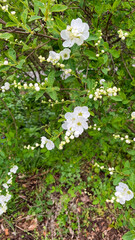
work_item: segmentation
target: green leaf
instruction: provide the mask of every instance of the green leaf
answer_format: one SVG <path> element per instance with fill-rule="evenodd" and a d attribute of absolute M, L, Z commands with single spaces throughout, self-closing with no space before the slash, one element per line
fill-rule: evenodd
<path fill-rule="evenodd" d="M 124 240 L 134 240 L 135 238 L 135 231 L 133 230 L 131 231 L 130 231 L 125 234 L 124 235 L 122 238 Z"/>
<path fill-rule="evenodd" d="M 17 24 L 13 22 L 8 22 L 6 25 L 6 27 L 10 27 L 17 26 Z"/>
<path fill-rule="evenodd" d="M 62 29 L 66 29 L 66 25 L 60 18 L 56 17 L 55 18 L 56 23 L 58 27 L 58 28 L 62 30 Z"/>
<path fill-rule="evenodd" d="M 14 36 L 10 33 L 0 33 L 0 39 L 9 39 L 13 37 Z"/>
<path fill-rule="evenodd" d="M 120 50 L 110 49 L 109 51 L 112 55 L 114 58 L 119 58 L 120 54 Z"/>
<path fill-rule="evenodd" d="M 26 23 L 28 12 L 28 10 L 26 9 L 22 12 L 21 17 L 21 19 L 23 23 L 23 24 L 27 24 Z"/>
<path fill-rule="evenodd" d="M 135 150 L 131 150 L 127 152 L 130 153 L 128 154 L 135 156 Z"/>
<path fill-rule="evenodd" d="M 88 59 L 97 60 L 96 53 L 90 50 L 86 50 L 85 49 L 84 54 L 90 58 Z"/>
<path fill-rule="evenodd" d="M 121 2 L 121 0 L 115 0 L 114 4 L 113 2 L 112 10 L 114 10 L 118 7 Z"/>
<path fill-rule="evenodd" d="M 28 21 L 29 22 L 39 19 L 43 18 L 40 16 L 31 16 Z"/>
<path fill-rule="evenodd" d="M 55 79 L 55 71 L 53 69 L 53 71 L 49 73 L 48 78 L 48 85 L 52 87 Z"/>
<path fill-rule="evenodd" d="M 16 62 L 16 53 L 14 49 L 12 48 L 11 47 L 8 51 L 8 55 L 10 59 L 14 62 Z"/>
<path fill-rule="evenodd" d="M 121 179 L 124 177 L 119 175 L 117 176 L 116 177 L 113 181 L 113 185 L 116 185 L 114 186 L 118 185 L 118 184 L 121 180 Z"/>
<path fill-rule="evenodd" d="M 87 42 L 95 40 L 98 40 L 100 38 L 98 36 L 91 34 L 87 40 Z"/>
<path fill-rule="evenodd" d="M 112 96 L 111 99 L 115 101 L 119 101 L 117 102 L 124 100 L 119 96 Z"/>
<path fill-rule="evenodd" d="M 131 225 L 132 224 L 135 228 L 135 218 L 130 218 Z"/>
<path fill-rule="evenodd" d="M 67 8 L 67 6 L 65 5 L 60 4 L 56 4 L 51 8 L 51 12 L 61 12 L 66 10 Z"/>
<path fill-rule="evenodd" d="M 23 60 L 20 60 L 16 66 L 18 69 L 22 69 L 24 62 L 25 64 L 25 59 L 21 59 Z"/>
<path fill-rule="evenodd" d="M 42 97 L 45 91 L 46 90 L 42 90 L 36 93 L 36 95 L 35 101 L 36 101 L 41 97 Z"/>

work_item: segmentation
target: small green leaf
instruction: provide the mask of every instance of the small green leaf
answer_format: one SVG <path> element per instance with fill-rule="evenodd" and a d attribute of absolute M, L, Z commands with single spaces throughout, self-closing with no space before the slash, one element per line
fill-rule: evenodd
<path fill-rule="evenodd" d="M 28 10 L 26 9 L 22 12 L 21 17 L 21 19 L 23 23 L 23 24 L 27 24 L 26 23 L 28 12 Z"/>
<path fill-rule="evenodd" d="M 28 21 L 29 22 L 39 19 L 43 18 L 40 16 L 31 16 Z"/>
<path fill-rule="evenodd" d="M 61 12 L 66 10 L 67 8 L 67 6 L 65 5 L 60 4 L 56 4 L 51 8 L 51 12 Z"/>
<path fill-rule="evenodd" d="M 9 39 L 13 37 L 14 36 L 10 33 L 0 33 L 0 39 Z"/>
<path fill-rule="evenodd" d="M 55 71 L 54 70 L 50 72 L 48 76 L 48 85 L 52 87 L 55 79 Z"/>
<path fill-rule="evenodd" d="M 8 55 L 10 59 L 14 62 L 16 62 L 16 53 L 14 49 L 12 48 L 11 47 L 8 51 Z"/>
<path fill-rule="evenodd" d="M 131 225 L 132 224 L 135 228 L 135 218 L 130 218 Z"/>

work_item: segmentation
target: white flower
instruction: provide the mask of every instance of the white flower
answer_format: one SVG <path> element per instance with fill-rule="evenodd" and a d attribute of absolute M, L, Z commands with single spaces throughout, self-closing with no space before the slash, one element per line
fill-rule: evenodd
<path fill-rule="evenodd" d="M 132 112 L 131 115 L 131 119 L 135 119 L 135 112 Z"/>
<path fill-rule="evenodd" d="M 120 182 L 118 186 L 116 186 L 116 190 L 115 194 L 116 198 L 117 196 L 116 201 L 122 204 L 124 204 L 126 200 L 127 201 L 130 201 L 134 196 L 133 192 L 129 189 L 127 185 L 121 182 Z"/>
<path fill-rule="evenodd" d="M 4 62 L 4 65 L 8 65 L 8 61 L 6 59 Z"/>
<path fill-rule="evenodd" d="M 5 82 L 4 86 L 5 90 L 9 90 L 10 86 L 11 85 L 7 82 Z"/>
<path fill-rule="evenodd" d="M 47 60 L 47 61 L 52 63 L 55 64 L 60 60 L 60 54 L 55 52 L 56 51 L 51 51 L 49 52 L 49 56 Z"/>
<path fill-rule="evenodd" d="M 14 165 L 13 168 L 10 169 L 10 172 L 15 174 L 18 169 L 18 166 Z"/>
<path fill-rule="evenodd" d="M 55 146 L 53 142 L 45 137 L 46 136 L 42 136 L 41 139 L 41 143 L 40 147 L 43 148 L 44 148 L 45 143 L 46 144 L 46 148 L 49 150 L 55 149 L 54 148 Z"/>
<path fill-rule="evenodd" d="M 102 86 L 103 82 L 105 82 L 105 79 L 102 79 L 99 81 Z"/>
<path fill-rule="evenodd" d="M 54 144 L 51 140 L 47 140 L 46 147 L 49 151 L 50 150 L 54 149 L 55 145 Z"/>
<path fill-rule="evenodd" d="M 85 39 L 86 40 L 89 36 L 89 27 L 87 23 L 83 23 L 81 19 L 79 18 L 75 19 L 74 18 L 71 22 L 71 26 L 68 25 L 66 29 L 67 30 L 62 30 L 60 34 L 61 36 L 65 41 L 63 42 L 63 46 L 66 47 L 71 47 L 76 43 L 78 45 L 82 45 Z"/>
<path fill-rule="evenodd" d="M 11 11 L 11 14 L 14 15 L 15 15 L 16 12 L 15 11 Z"/>
<path fill-rule="evenodd" d="M 75 107 L 74 112 L 77 117 L 82 117 L 86 119 L 90 116 L 90 114 L 88 110 L 88 107 L 84 106 L 83 107 L 77 106 L 79 107 Z"/>
<path fill-rule="evenodd" d="M 93 98 L 93 94 L 90 94 L 89 97 L 91 100 Z"/>
<path fill-rule="evenodd" d="M 66 48 L 60 52 L 60 56 L 62 57 L 62 60 L 66 60 L 70 58 L 70 56 L 71 50 L 68 48 Z"/>

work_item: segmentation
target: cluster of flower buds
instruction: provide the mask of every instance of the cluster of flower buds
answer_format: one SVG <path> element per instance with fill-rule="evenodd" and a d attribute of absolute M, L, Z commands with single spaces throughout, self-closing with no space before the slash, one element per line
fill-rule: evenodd
<path fill-rule="evenodd" d="M 100 131 L 102 129 L 99 127 L 97 127 L 97 124 L 92 125 L 94 126 L 90 125 L 88 128 L 90 129 Z"/>
<path fill-rule="evenodd" d="M 41 63 L 44 61 L 45 61 L 45 57 L 44 57 L 40 55 L 39 57 L 38 57 Z"/>
<path fill-rule="evenodd" d="M 36 84 L 30 83 L 29 84 L 25 83 L 21 84 L 20 81 L 18 84 L 15 79 L 13 85 L 15 86 L 13 87 L 20 89 L 24 88 L 25 89 L 30 89 L 31 88 L 36 90 L 37 91 L 38 91 L 41 89 L 39 88 L 45 85 L 45 82 L 39 83 L 34 83 Z M 45 80 L 46 81 L 49 79 L 46 77 Z"/>
<path fill-rule="evenodd" d="M 2 192 L 0 189 L 0 215 L 1 215 L 7 211 L 7 204 L 10 199 L 11 199 L 11 195 L 9 194 L 9 190 L 8 190 L 10 186 L 12 183 L 13 176 L 11 175 L 15 174 L 18 169 L 18 166 L 14 165 L 10 170 L 8 173 L 9 178 L 10 177 L 7 182 L 2 185 L 6 192 L 6 195 L 1 194 Z"/>
<path fill-rule="evenodd" d="M 31 145 L 26 146 L 25 144 L 24 149 L 30 150 L 29 149 L 33 150 L 41 145 L 37 143 L 35 143 L 35 146 L 29 146 Z"/>
<path fill-rule="evenodd" d="M 95 46 L 98 46 L 100 44 L 102 37 L 102 31 L 100 30 L 98 30 L 99 35 L 99 39 L 95 44 Z"/>
<path fill-rule="evenodd" d="M 102 164 L 101 167 L 97 162 L 96 164 L 95 162 L 94 167 L 97 167 L 101 169 L 102 171 L 104 169 L 109 171 L 109 174 L 112 175 L 113 174 L 115 169 L 114 168 L 114 167 L 105 168 Z"/>
<path fill-rule="evenodd" d="M 119 37 L 120 38 L 123 40 L 125 40 L 125 39 L 128 35 L 128 33 L 126 31 L 124 34 L 123 30 L 119 29 L 121 30 L 118 31 Z"/>
<path fill-rule="evenodd" d="M 135 138 L 132 139 L 134 140 L 129 139 L 129 137 L 130 136 L 126 135 L 123 137 L 122 137 L 118 134 L 119 135 L 113 134 L 113 137 L 116 139 L 120 139 L 118 140 L 124 141 L 128 144 L 133 143 L 131 142 L 135 142 Z"/>
<path fill-rule="evenodd" d="M 5 82 L 3 86 L 1 88 L 2 92 L 6 92 L 5 91 L 10 89 L 10 83 L 9 82 Z"/>
<path fill-rule="evenodd" d="M 4 12 L 8 11 L 8 5 L 3 5 L 5 6 L 1 6 L 1 8 Z"/>
<path fill-rule="evenodd" d="M 104 86 L 100 86 L 102 87 L 96 89 L 93 95 L 92 92 L 90 95 L 89 93 L 89 98 L 92 99 L 93 97 L 94 101 L 95 101 L 99 99 L 102 99 L 102 96 L 109 96 L 107 97 L 112 96 L 117 96 L 118 92 L 119 90 L 120 92 L 120 88 L 118 88 L 115 86 L 111 88 L 106 88 L 106 90 Z M 87 92 L 90 93 L 90 91 Z"/>
<path fill-rule="evenodd" d="M 114 200 L 117 198 L 113 197 L 109 200 L 110 199 L 106 199 L 106 202 L 109 203 L 114 203 Z"/>

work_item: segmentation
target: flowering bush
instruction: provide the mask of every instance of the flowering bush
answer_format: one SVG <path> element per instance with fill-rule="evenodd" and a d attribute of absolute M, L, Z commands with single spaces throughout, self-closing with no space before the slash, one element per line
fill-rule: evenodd
<path fill-rule="evenodd" d="M 135 209 L 135 200 L 134 196 L 135 188 L 135 163 L 135 132 L 134 128 L 135 118 L 135 103 L 134 88 L 135 84 L 134 73 L 134 48 L 135 33 L 133 28 L 134 20 L 133 2 L 117 1 L 98 1 L 97 3 L 89 1 L 74 1 L 70 3 L 66 1 L 41 0 L 23 1 L 19 0 L 16 7 L 16 1 L 0 1 L 0 43 L 1 49 L 0 72 L 0 101 L 1 119 L 0 126 L 1 134 L 0 167 L 6 172 L 5 160 L 7 166 L 11 161 L 18 165 L 21 171 L 34 171 L 38 168 L 52 166 L 71 157 L 78 156 L 79 161 L 87 160 L 91 165 L 91 170 L 96 175 L 94 184 L 88 181 L 96 199 L 96 203 L 103 202 L 114 203 L 114 207 L 122 208 L 121 204 L 128 208 Z M 105 175 L 104 199 L 100 194 L 102 181 L 99 175 L 101 170 Z M 10 198 L 9 194 L 2 202 L 6 203 Z M 0 209 L 1 213 L 6 212 L 6 207 L 4 210 Z M 98 185 L 97 176 L 99 177 L 100 184 Z M 111 194 L 113 199 L 108 200 Z M 65 152 L 66 156 L 62 157 Z"/>

